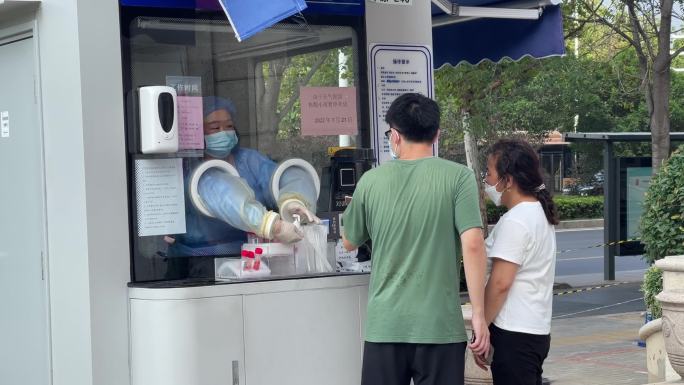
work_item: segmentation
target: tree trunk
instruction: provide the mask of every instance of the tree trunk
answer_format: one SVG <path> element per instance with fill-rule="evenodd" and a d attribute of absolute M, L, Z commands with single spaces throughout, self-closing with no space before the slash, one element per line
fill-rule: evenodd
<path fill-rule="evenodd" d="M 653 82 L 653 113 L 651 117 L 650 125 L 652 137 L 652 167 L 654 176 L 665 159 L 669 158 L 670 144 L 670 113 L 669 108 L 671 88 L 671 78 L 669 54 L 669 50 L 664 53 L 668 56 L 668 60 L 657 60 L 661 57 L 656 58 L 654 65 Z"/>
<path fill-rule="evenodd" d="M 669 106 L 671 90 L 671 72 L 670 68 L 671 62 L 670 53 L 672 8 L 673 4 L 673 0 L 661 0 L 660 19 L 660 29 L 658 32 L 658 51 L 653 64 L 652 92 L 653 98 L 653 112 L 651 116 L 650 126 L 652 135 L 652 169 L 654 175 L 667 157 L 668 159 L 670 148 L 670 113 Z"/>
<path fill-rule="evenodd" d="M 466 154 L 466 158 L 467 166 L 472 169 L 475 175 L 478 187 L 480 211 L 483 224 L 484 236 L 488 237 L 487 217 L 485 195 L 481 181 L 482 174 L 482 170 L 476 138 L 473 137 L 469 127 L 469 112 L 462 109 L 461 114 L 462 126 L 464 130 L 464 143 Z"/>
<path fill-rule="evenodd" d="M 276 151 L 276 139 L 278 131 L 279 122 L 278 113 L 278 101 L 280 94 L 282 78 L 283 73 L 289 64 L 289 59 L 285 58 L 265 62 L 267 75 L 259 80 L 260 83 L 257 96 L 260 108 L 257 117 L 258 150 L 277 156 Z"/>

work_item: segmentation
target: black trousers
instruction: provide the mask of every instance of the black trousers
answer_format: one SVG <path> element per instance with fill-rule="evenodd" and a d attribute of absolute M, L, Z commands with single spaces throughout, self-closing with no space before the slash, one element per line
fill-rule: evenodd
<path fill-rule="evenodd" d="M 390 343 L 381 343 L 365 342 L 364 350 L 361 385 L 409 385 L 412 378 L 415 385 L 464 385 L 464 367 L 466 343 L 438 344 Z"/>
<path fill-rule="evenodd" d="M 504 330 L 492 324 L 490 328 L 490 335 L 491 343 L 494 348 L 493 361 L 491 367 L 494 385 L 542 385 L 542 365 L 549 352 L 550 344 L 550 335 L 537 335 Z"/>

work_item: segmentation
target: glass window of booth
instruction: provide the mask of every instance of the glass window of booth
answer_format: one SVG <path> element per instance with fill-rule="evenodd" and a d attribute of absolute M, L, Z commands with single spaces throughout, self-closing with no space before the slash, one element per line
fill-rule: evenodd
<path fill-rule="evenodd" d="M 216 258 L 240 257 L 241 247 L 252 236 L 240 225 L 266 226 L 263 212 L 243 206 L 211 211 L 227 195 L 244 197 L 245 202 L 256 201 L 267 211 L 277 211 L 281 202 L 272 187 L 274 175 L 284 161 L 297 157 L 312 166 L 305 176 L 292 173 L 293 186 L 319 178 L 330 160 L 329 147 L 360 145 L 359 81 L 357 33 L 350 27 L 296 23 L 280 23 L 242 42 L 237 41 L 227 20 L 138 16 L 126 24 L 123 46 L 126 105 L 133 250 L 132 277 L 134 281 L 169 280 L 191 278 L 214 278 Z M 205 182 L 209 177 L 194 178 L 198 169 L 209 160 L 227 162 L 238 175 L 243 184 L 216 187 Z M 233 177 L 230 169 L 213 168 L 205 174 L 220 179 Z M 148 121 L 151 113 L 161 122 L 155 134 Z M 170 136 L 177 136 L 176 148 L 165 148 L 164 144 Z M 163 97 L 166 92 L 175 93 L 175 107 Z M 311 198 L 311 189 L 305 189 L 299 196 Z M 313 117 L 305 108 L 313 108 L 320 116 Z M 240 217 L 227 222 L 222 215 Z M 345 114 L 335 114 L 344 103 Z M 331 112 L 321 112 L 321 106 L 330 107 Z M 172 123 L 174 113 L 177 126 L 173 128 Z M 314 213 L 316 203 L 314 198 L 311 207 Z"/>

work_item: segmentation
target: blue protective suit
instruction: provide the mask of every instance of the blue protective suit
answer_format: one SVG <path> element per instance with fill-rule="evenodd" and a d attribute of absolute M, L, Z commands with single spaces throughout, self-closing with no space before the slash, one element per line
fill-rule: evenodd
<path fill-rule="evenodd" d="M 167 253 L 168 257 L 193 256 L 209 256 L 239 254 L 241 246 L 246 240 L 246 232 L 228 224 L 224 220 L 208 217 L 198 212 L 190 201 L 186 199 L 186 234 L 175 235 L 175 242 L 170 245 Z M 268 209 L 276 209 L 276 202 L 270 190 L 270 180 L 277 166 L 275 162 L 255 150 L 237 147 L 233 152 L 236 168 L 240 176 L 254 192 L 257 201 Z M 221 212 L 229 213 L 231 209 L 225 207 L 229 186 L 225 186 L 220 183 L 222 171 L 216 170 L 208 170 L 199 181 L 198 188 L 205 204 L 209 210 L 219 217 Z M 189 185 L 189 179 L 191 171 L 204 160 L 192 158 L 187 160 L 184 165 L 186 189 Z"/>

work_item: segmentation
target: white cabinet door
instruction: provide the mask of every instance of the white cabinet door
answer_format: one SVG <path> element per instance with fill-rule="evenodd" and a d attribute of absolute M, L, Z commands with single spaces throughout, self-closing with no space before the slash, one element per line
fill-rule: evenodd
<path fill-rule="evenodd" d="M 223 297 L 182 300 L 130 300 L 131 312 L 131 371 L 132 385 L 237 385 L 244 384 L 244 354 L 242 296 Z"/>
<path fill-rule="evenodd" d="M 360 312 L 360 287 L 262 294 L 245 296 L 245 337 L 246 345 L 245 356 L 247 385 L 356 385 L 360 383 L 362 346 Z"/>

